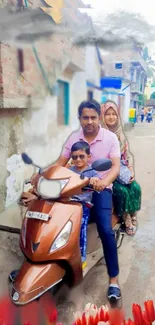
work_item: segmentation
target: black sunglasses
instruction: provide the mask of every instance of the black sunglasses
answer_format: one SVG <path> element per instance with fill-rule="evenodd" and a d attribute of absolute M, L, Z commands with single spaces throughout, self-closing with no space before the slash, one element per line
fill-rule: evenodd
<path fill-rule="evenodd" d="M 77 160 L 79 157 L 81 160 L 85 159 L 86 156 L 84 155 L 73 155 L 70 157 L 74 160 Z"/>

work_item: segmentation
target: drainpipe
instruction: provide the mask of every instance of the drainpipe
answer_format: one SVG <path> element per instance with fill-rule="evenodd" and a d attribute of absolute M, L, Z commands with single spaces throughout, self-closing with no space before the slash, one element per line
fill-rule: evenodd
<path fill-rule="evenodd" d="M 101 66 L 103 65 L 103 61 L 101 55 L 100 56 L 100 51 L 97 45 L 96 48 L 98 60 Z"/>
<path fill-rule="evenodd" d="M 18 66 L 19 72 L 20 74 L 24 72 L 24 57 L 23 50 L 22 49 L 18 49 L 17 51 L 18 57 Z"/>
<path fill-rule="evenodd" d="M 19 73 L 23 73 L 24 71 L 24 56 L 23 51 L 22 49 L 18 49 L 17 51 L 18 59 L 18 67 Z M 17 3 L 18 8 L 19 6 L 19 10 L 21 10 L 23 7 L 23 0 L 18 0 Z"/>

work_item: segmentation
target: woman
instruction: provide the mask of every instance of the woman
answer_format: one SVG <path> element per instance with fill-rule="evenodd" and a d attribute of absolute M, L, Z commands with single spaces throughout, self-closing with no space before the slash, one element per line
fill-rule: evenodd
<path fill-rule="evenodd" d="M 113 198 L 114 210 L 117 216 L 122 217 L 125 222 L 126 228 L 126 233 L 131 236 L 135 234 L 137 227 L 137 219 L 136 212 L 140 210 L 141 206 L 141 189 L 134 179 L 134 174 L 133 159 L 129 151 L 128 143 L 123 131 L 120 118 L 118 113 L 118 109 L 116 104 L 112 101 L 108 101 L 101 106 L 102 122 L 103 127 L 108 129 L 116 134 L 120 143 L 121 153 L 121 159 L 125 160 L 128 167 L 131 171 L 132 175 L 129 185 L 122 185 L 116 180 L 113 185 Z"/>

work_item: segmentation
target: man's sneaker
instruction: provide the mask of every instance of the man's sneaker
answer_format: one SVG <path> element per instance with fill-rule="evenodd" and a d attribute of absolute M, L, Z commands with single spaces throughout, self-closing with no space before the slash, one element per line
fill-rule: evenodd
<path fill-rule="evenodd" d="M 122 296 L 121 295 L 121 291 L 119 287 L 119 286 L 114 284 L 114 285 L 111 284 L 108 289 L 107 296 L 109 301 L 110 301 L 114 302 L 120 300 Z"/>
<path fill-rule="evenodd" d="M 14 281 L 19 272 L 19 270 L 15 270 L 11 272 L 9 276 L 9 279 L 12 283 Z"/>

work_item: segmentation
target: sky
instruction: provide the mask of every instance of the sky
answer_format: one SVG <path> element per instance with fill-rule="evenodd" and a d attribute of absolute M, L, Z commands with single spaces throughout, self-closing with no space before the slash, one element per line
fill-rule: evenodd
<path fill-rule="evenodd" d="M 155 25 L 155 5 L 153 5 L 154 1 L 155 0 L 149 0 L 145 1 L 141 0 L 109 0 L 105 2 L 104 0 L 83 0 L 83 3 L 86 4 L 91 4 L 92 7 L 97 9 L 101 11 L 101 10 L 107 14 L 113 12 L 117 10 L 122 9 L 129 12 L 134 12 L 139 13 L 144 16 L 145 19 L 151 24 Z"/>
<path fill-rule="evenodd" d="M 124 10 L 127 14 L 127 18 L 129 13 L 136 13 L 141 15 L 145 21 L 151 25 L 152 25 L 153 29 L 152 28 L 153 34 L 153 42 L 151 39 L 151 43 L 145 44 L 147 45 L 152 56 L 152 58 L 155 58 L 155 32 L 154 34 L 155 28 L 155 3 L 153 6 L 154 0 L 149 0 L 145 1 L 141 0 L 107 0 L 106 2 L 103 0 L 83 0 L 84 5 L 85 4 L 90 4 L 94 10 L 88 9 L 87 13 L 97 20 L 102 21 L 102 18 L 107 16 L 109 14 L 114 13 L 117 11 Z M 145 41 L 147 38 L 147 33 L 145 27 L 144 28 Z M 141 34 L 143 34 L 142 27 L 141 29 Z M 120 29 L 124 27 L 120 26 Z"/>

